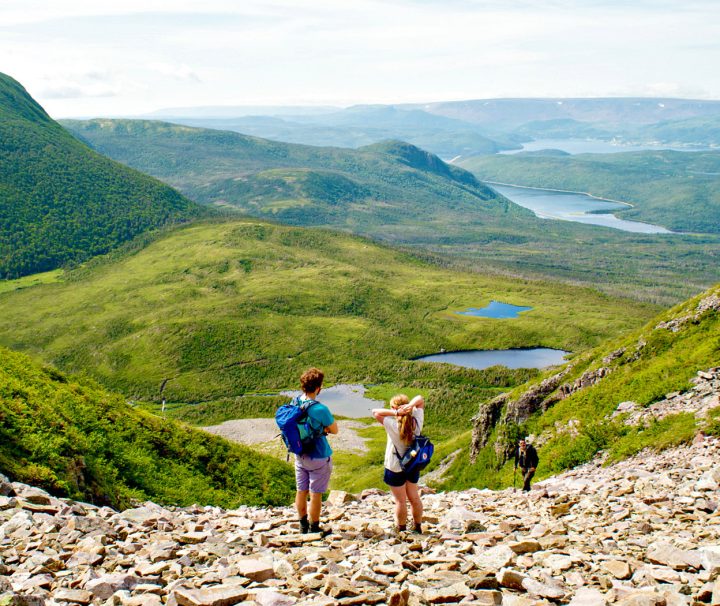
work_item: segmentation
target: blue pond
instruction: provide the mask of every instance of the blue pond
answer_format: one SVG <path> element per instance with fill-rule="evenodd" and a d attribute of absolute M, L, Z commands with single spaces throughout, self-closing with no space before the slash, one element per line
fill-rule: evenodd
<path fill-rule="evenodd" d="M 542 368 L 565 363 L 565 356 L 570 352 L 547 348 L 531 348 L 529 349 L 485 350 L 458 351 L 430 355 L 418 358 L 417 361 L 447 363 L 467 368 L 482 369 L 497 365 L 501 365 L 510 368 Z"/>
<path fill-rule="evenodd" d="M 532 310 L 532 307 L 525 307 L 508 304 L 495 301 L 491 301 L 490 304 L 483 308 L 470 308 L 465 311 L 457 312 L 458 314 L 463 315 L 501 319 L 517 318 L 521 312 Z"/>

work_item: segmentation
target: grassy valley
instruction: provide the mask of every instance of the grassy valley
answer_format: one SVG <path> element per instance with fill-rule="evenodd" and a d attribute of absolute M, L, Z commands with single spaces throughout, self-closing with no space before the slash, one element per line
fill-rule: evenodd
<path fill-rule="evenodd" d="M 56 269 L 64 265 L 81 262 L 95 255 L 104 253 L 146 231 L 170 224 L 183 222 L 204 215 L 207 211 L 160 182 L 98 154 L 81 143 L 48 116 L 18 82 L 0 73 L 0 239 L 0 280 Z"/>
<path fill-rule="evenodd" d="M 238 417 L 268 414 L 260 401 L 242 397 L 294 387 L 301 371 L 313 364 L 325 369 L 329 383 L 360 382 L 432 389 L 435 415 L 456 426 L 466 424 L 480 401 L 528 378 L 527 371 L 490 370 L 482 372 L 411 361 L 415 356 L 446 350 L 545 346 L 578 351 L 599 343 L 604 338 L 635 328 L 657 311 L 654 306 L 610 298 L 589 289 L 503 278 L 443 269 L 370 241 L 327 231 L 287 227 L 251 221 L 206 222 L 171 231 L 140 250 L 69 272 L 63 281 L 0 294 L 0 338 L 3 345 L 29 352 L 72 372 L 85 372 L 131 399 L 177 402 L 215 402 L 224 409 L 232 399 Z M 494 320 L 459 315 L 454 312 L 488 303 L 492 299 L 534 307 L 515 321 Z"/>
<path fill-rule="evenodd" d="M 461 161 L 461 165 L 485 180 L 536 187 L 543 187 L 586 192 L 593 195 L 632 203 L 634 207 L 614 213 L 621 218 L 655 223 L 675 231 L 720 234 L 720 152 L 643 151 L 623 153 L 551 156 L 529 153 L 522 153 L 505 156 L 476 157 Z"/>

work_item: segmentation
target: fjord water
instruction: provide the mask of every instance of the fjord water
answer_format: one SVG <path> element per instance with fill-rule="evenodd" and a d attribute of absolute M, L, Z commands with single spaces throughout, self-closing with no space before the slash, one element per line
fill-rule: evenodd
<path fill-rule="evenodd" d="M 447 363 L 463 367 L 481 370 L 492 366 L 499 365 L 514 369 L 521 368 L 544 368 L 564 363 L 564 358 L 570 352 L 547 348 L 529 348 L 527 349 L 485 350 L 457 351 L 430 355 L 417 358 L 416 361 Z"/>
<path fill-rule="evenodd" d="M 625 204 L 603 200 L 581 193 L 563 192 L 545 189 L 492 184 L 492 188 L 513 202 L 531 210 L 540 218 L 570 221 L 613 228 L 628 232 L 652 234 L 668 234 L 673 233 L 663 227 L 642 222 L 623 220 L 613 215 L 611 211 L 628 208 Z"/>
<path fill-rule="evenodd" d="M 705 146 L 683 146 L 664 144 L 624 144 L 611 141 L 595 139 L 538 139 L 522 144 L 522 149 L 504 150 L 498 153 L 507 155 L 518 153 L 553 149 L 560 150 L 573 155 L 588 153 L 616 153 L 653 150 L 698 151 L 707 151 L 712 148 Z"/>
<path fill-rule="evenodd" d="M 517 318 L 521 312 L 532 310 L 532 307 L 517 306 L 496 301 L 492 301 L 485 308 L 470 308 L 464 311 L 456 312 L 460 315 L 464 315 L 497 319 L 508 319 Z"/>
<path fill-rule="evenodd" d="M 331 412 L 335 415 L 356 418 L 362 418 L 370 416 L 370 411 L 374 408 L 380 408 L 384 406 L 385 402 L 368 398 L 364 395 L 366 390 L 363 385 L 355 384 L 339 384 L 327 388 L 323 388 L 318 400 L 327 405 Z M 284 391 L 280 394 L 292 397 L 301 396 L 301 391 Z"/>

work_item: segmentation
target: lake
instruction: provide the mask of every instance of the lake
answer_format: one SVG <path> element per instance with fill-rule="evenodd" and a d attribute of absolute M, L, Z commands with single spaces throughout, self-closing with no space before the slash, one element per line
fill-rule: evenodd
<path fill-rule="evenodd" d="M 564 357 L 571 352 L 547 348 L 529 348 L 527 349 L 490 350 L 475 350 L 440 353 L 417 358 L 416 361 L 449 363 L 458 366 L 481 370 L 496 365 L 500 365 L 510 368 L 544 368 L 565 363 Z"/>
<path fill-rule="evenodd" d="M 464 311 L 456 312 L 457 314 L 462 315 L 500 319 L 509 319 L 519 317 L 519 313 L 531 310 L 533 307 L 525 307 L 508 304 L 496 301 L 491 301 L 490 304 L 483 308 L 470 308 Z"/>
<path fill-rule="evenodd" d="M 318 399 L 322 403 L 328 406 L 331 412 L 335 415 L 353 418 L 362 418 L 370 416 L 370 411 L 374 408 L 381 408 L 385 406 L 385 402 L 368 398 L 364 395 L 366 390 L 364 386 L 359 384 L 341 384 L 326 388 L 323 388 Z M 301 391 L 284 391 L 280 394 L 291 397 L 295 397 L 301 395 Z"/>
<path fill-rule="evenodd" d="M 547 149 L 558 149 L 574 155 L 585 153 L 615 153 L 652 150 L 699 151 L 707 151 L 712 148 L 704 146 L 698 146 L 688 147 L 658 144 L 623 144 L 611 141 L 586 139 L 539 139 L 524 143 L 521 150 L 505 150 L 500 153 L 505 155 Z"/>
<path fill-rule="evenodd" d="M 562 192 L 545 189 L 493 184 L 489 183 L 492 188 L 513 202 L 531 210 L 540 218 L 570 221 L 613 228 L 628 232 L 652 234 L 668 234 L 673 233 L 663 227 L 641 222 L 624 220 L 613 215 L 611 211 L 628 208 L 626 204 L 599 199 L 582 193 Z"/>

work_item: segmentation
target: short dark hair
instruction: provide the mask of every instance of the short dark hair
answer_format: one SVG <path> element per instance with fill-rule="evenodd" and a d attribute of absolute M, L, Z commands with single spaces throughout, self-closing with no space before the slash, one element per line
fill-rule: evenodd
<path fill-rule="evenodd" d="M 324 375 L 322 371 L 314 367 L 305 371 L 300 378 L 301 387 L 304 393 L 312 393 L 322 386 Z"/>

